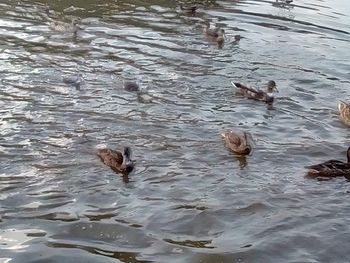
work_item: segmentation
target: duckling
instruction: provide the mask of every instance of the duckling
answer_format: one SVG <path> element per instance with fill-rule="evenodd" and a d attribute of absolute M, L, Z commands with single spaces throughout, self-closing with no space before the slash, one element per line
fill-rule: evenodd
<path fill-rule="evenodd" d="M 75 18 L 73 19 L 72 19 L 71 23 L 67 23 L 59 21 L 55 21 L 50 24 L 49 27 L 51 30 L 59 32 L 71 32 L 75 34 L 76 34 L 79 28 L 77 25 L 79 23 L 80 19 Z"/>
<path fill-rule="evenodd" d="M 195 14 L 197 10 L 197 6 L 192 6 L 184 7 L 181 3 L 180 5 L 180 9 L 184 12 L 188 14 L 193 15 Z"/>
<path fill-rule="evenodd" d="M 350 126 L 350 104 L 346 103 L 342 101 L 339 101 L 338 105 L 338 109 L 340 114 L 340 118 L 344 124 Z"/>
<path fill-rule="evenodd" d="M 124 147 L 123 152 L 122 154 L 121 152 L 114 150 L 112 150 L 108 148 L 102 149 L 98 149 L 97 154 L 100 158 L 103 163 L 108 166 L 114 171 L 120 173 L 124 175 L 128 175 L 134 168 L 134 161 L 131 160 L 131 151 L 130 147 Z"/>
<path fill-rule="evenodd" d="M 331 177 L 344 176 L 348 179 L 350 179 L 350 146 L 347 150 L 347 161 L 346 163 L 341 161 L 335 160 L 331 160 L 318 164 L 304 167 L 308 169 L 308 171 L 307 175 L 309 176 L 316 177 Z"/>
<path fill-rule="evenodd" d="M 236 93 L 241 95 L 249 99 L 252 99 L 262 101 L 268 104 L 272 104 L 274 100 L 274 96 L 273 94 L 274 92 L 278 92 L 275 81 L 271 80 L 267 82 L 267 91 L 265 91 L 251 87 L 246 86 L 240 83 L 235 82 L 231 82 L 231 83 L 235 89 L 236 87 Z"/>
<path fill-rule="evenodd" d="M 210 28 L 210 23 L 208 22 L 206 22 L 204 26 L 203 32 L 209 37 L 216 41 L 220 47 L 221 46 L 222 46 L 224 42 L 224 37 L 225 33 L 224 29 L 218 28 L 217 27 L 213 29 Z"/>
<path fill-rule="evenodd" d="M 252 145 L 251 141 L 252 137 L 251 137 L 250 133 L 244 131 L 244 132 L 229 130 L 221 134 L 225 142 L 227 147 L 235 153 L 241 155 L 249 155 L 252 149 Z"/>

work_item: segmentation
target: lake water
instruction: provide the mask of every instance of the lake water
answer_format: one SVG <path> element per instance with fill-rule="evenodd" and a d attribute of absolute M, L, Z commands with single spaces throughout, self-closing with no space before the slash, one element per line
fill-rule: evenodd
<path fill-rule="evenodd" d="M 68 1 L 0 0 L 0 262 L 85 262 L 172 262 L 176 263 L 297 262 L 350 262 L 347 249 L 350 242 L 350 183 L 343 178 L 321 181 L 305 178 L 305 166 L 330 159 L 346 160 L 346 150 L 350 144 L 350 130 L 338 119 L 337 100 L 350 100 L 350 3 L 342 0 L 296 0 L 289 5 L 267 1 L 203 1 L 194 16 L 181 12 L 178 2 L 168 0 L 94 1 Z M 136 168 L 127 181 L 101 163 L 96 154 L 96 149 L 104 146 L 119 149 L 126 145 L 132 147 Z M 275 80 L 280 91 L 272 109 L 262 103 L 245 99 L 234 94 L 230 82 L 235 81 L 259 86 L 271 79 Z M 223 130 L 237 127 L 250 132 L 255 140 L 254 152 L 245 159 L 238 158 L 226 149 L 220 135 Z M 223 27 L 227 35 L 222 49 L 203 35 L 202 24 L 206 21 Z M 53 32 L 48 25 L 54 21 L 68 22 L 73 18 L 81 18 L 77 34 Z M 142 95 L 124 90 L 122 82 L 127 80 L 137 81 L 142 89 Z M 63 78 L 82 74 L 83 81 L 80 90 L 64 83 Z M 242 38 L 238 44 L 232 40 L 238 33 Z"/>

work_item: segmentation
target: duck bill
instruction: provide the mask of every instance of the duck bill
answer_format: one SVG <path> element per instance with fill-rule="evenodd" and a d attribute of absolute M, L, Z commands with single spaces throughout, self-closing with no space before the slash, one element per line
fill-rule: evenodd
<path fill-rule="evenodd" d="M 277 93 L 279 93 L 279 91 L 276 86 L 272 89 Z"/>

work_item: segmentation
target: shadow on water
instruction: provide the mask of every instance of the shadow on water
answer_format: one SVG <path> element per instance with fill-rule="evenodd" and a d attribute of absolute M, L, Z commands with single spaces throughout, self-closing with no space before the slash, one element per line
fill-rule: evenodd
<path fill-rule="evenodd" d="M 140 255 L 137 253 L 132 252 L 110 251 L 106 250 L 98 249 L 96 247 L 80 245 L 75 245 L 71 244 L 61 243 L 47 242 L 48 247 L 59 248 L 80 249 L 90 253 L 93 254 L 114 258 L 120 260 L 120 262 L 137 263 L 146 263 L 153 262 L 155 261 L 139 260 L 136 258 Z"/>

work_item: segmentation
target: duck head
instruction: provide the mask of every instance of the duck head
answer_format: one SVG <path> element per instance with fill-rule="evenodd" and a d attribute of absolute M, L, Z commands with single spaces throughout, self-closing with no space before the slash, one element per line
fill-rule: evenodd
<path fill-rule="evenodd" d="M 204 34 L 208 34 L 210 26 L 210 23 L 207 21 L 203 23 L 203 30 Z"/>
<path fill-rule="evenodd" d="M 247 155 L 249 155 L 252 149 L 251 144 L 251 135 L 250 135 L 246 132 L 244 132 L 244 136 L 246 147 L 242 150 L 242 154 Z"/>
<path fill-rule="evenodd" d="M 131 148 L 129 147 L 124 147 L 123 152 L 123 163 L 125 167 L 125 171 L 127 174 L 131 172 L 132 171 L 134 167 L 134 163 L 131 159 Z"/>
<path fill-rule="evenodd" d="M 131 161 L 131 148 L 129 147 L 124 147 L 123 151 L 123 155 L 124 161 L 125 162 Z"/>
<path fill-rule="evenodd" d="M 224 29 L 219 29 L 217 32 L 217 36 L 216 40 L 218 44 L 219 47 L 222 47 L 224 43 L 225 39 L 224 37 L 225 33 Z"/>
<path fill-rule="evenodd" d="M 224 29 L 220 29 L 222 28 L 218 29 L 217 33 L 219 38 L 221 35 L 222 37 L 226 34 L 225 33 Z"/>
<path fill-rule="evenodd" d="M 238 43 L 241 39 L 242 38 L 241 35 L 235 35 L 234 38 L 234 43 Z"/>
<path fill-rule="evenodd" d="M 276 82 L 272 80 L 269 80 L 267 84 L 267 91 L 268 93 L 279 92 L 277 88 Z"/>
<path fill-rule="evenodd" d="M 79 18 L 73 18 L 71 22 L 72 25 L 75 26 L 79 23 L 80 23 L 81 19 Z"/>

